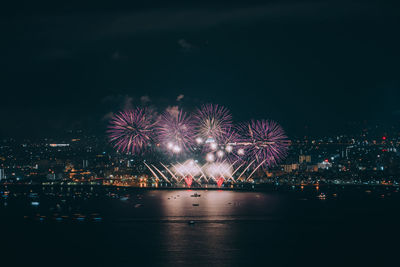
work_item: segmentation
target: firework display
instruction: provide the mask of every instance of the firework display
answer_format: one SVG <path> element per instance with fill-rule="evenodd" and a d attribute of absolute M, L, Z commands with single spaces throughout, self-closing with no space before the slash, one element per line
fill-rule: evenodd
<path fill-rule="evenodd" d="M 132 110 L 124 111 L 114 115 L 111 120 L 108 131 L 110 141 L 114 146 L 118 150 L 122 152 L 130 152 L 136 154 L 141 153 L 148 145 L 153 139 L 153 135 L 154 133 L 153 128 L 154 124 L 152 123 L 149 115 L 147 114 L 146 109 L 138 108 Z"/>
<path fill-rule="evenodd" d="M 117 113 L 111 118 L 108 132 L 110 143 L 120 152 L 135 155 L 148 151 L 150 147 L 157 148 L 150 150 L 154 153 L 165 152 L 170 155 L 177 155 L 172 158 L 176 161 L 179 156 L 183 161 L 179 162 L 144 164 L 145 166 L 155 178 L 171 183 L 183 183 L 189 187 L 194 183 L 200 184 L 205 183 L 213 183 L 220 187 L 225 182 L 234 183 L 240 181 L 249 181 L 258 170 L 272 168 L 278 165 L 287 155 L 289 147 L 289 140 L 281 126 L 276 122 L 269 120 L 251 120 L 250 122 L 233 125 L 232 118 L 228 109 L 218 105 L 209 104 L 202 106 L 191 115 L 178 109 L 170 109 L 159 116 L 150 116 L 146 109 L 138 108 Z"/>
<path fill-rule="evenodd" d="M 204 140 L 209 143 L 215 142 L 225 137 L 224 136 L 227 132 L 232 126 L 232 117 L 230 114 L 229 110 L 222 106 L 210 104 L 204 105 L 194 113 L 198 123 L 197 126 L 197 131 L 198 136 Z"/>
<path fill-rule="evenodd" d="M 163 146 L 173 153 L 179 153 L 182 151 L 188 151 L 192 150 L 195 140 L 194 135 L 195 137 L 194 124 L 192 118 L 181 110 L 176 112 L 167 111 L 162 115 L 160 120 L 157 125 L 158 137 L 159 140 Z"/>
<path fill-rule="evenodd" d="M 237 143 L 242 147 L 249 158 L 254 159 L 258 162 L 266 165 L 267 166 L 275 166 L 286 156 L 289 144 L 288 139 L 284 131 L 280 125 L 273 121 L 263 120 L 258 120 L 256 121 L 252 120 L 251 122 L 242 124 L 238 127 L 240 134 L 240 142 Z"/>

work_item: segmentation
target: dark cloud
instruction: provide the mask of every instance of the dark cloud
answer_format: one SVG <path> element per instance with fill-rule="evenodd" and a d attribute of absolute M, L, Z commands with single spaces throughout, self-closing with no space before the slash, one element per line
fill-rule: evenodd
<path fill-rule="evenodd" d="M 119 51 L 115 51 L 113 54 L 112 52 L 111 59 L 115 60 L 119 60 L 121 57 L 120 52 Z"/>
<path fill-rule="evenodd" d="M 145 105 L 151 102 L 151 100 L 149 96 L 145 95 L 140 97 L 140 102 L 141 100 L 142 105 Z"/>
<path fill-rule="evenodd" d="M 195 47 L 195 46 L 184 39 L 179 39 L 178 42 L 178 44 L 184 52 L 188 52 L 192 51 Z"/>

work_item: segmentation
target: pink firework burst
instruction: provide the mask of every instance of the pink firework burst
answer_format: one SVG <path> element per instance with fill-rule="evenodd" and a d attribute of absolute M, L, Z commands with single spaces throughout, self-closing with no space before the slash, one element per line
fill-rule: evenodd
<path fill-rule="evenodd" d="M 167 111 L 162 115 L 160 120 L 157 126 L 158 138 L 161 142 L 163 146 L 167 147 L 170 151 L 174 153 L 178 153 L 182 151 L 188 151 L 193 148 L 194 140 L 194 124 L 192 118 L 185 113 L 177 110 Z"/>
<path fill-rule="evenodd" d="M 243 148 L 248 158 L 253 160 L 254 159 L 261 164 L 265 166 L 275 166 L 285 158 L 287 154 L 289 146 L 289 141 L 284 131 L 280 125 L 273 121 L 265 120 L 258 120 L 256 121 L 252 120 L 251 122 L 243 124 L 238 127 L 241 135 L 241 141 L 237 143 Z"/>
<path fill-rule="evenodd" d="M 232 117 L 228 109 L 222 106 L 209 104 L 203 106 L 197 110 L 195 116 L 197 120 L 197 127 L 198 135 L 202 138 L 207 139 L 212 138 L 213 140 L 217 140 L 223 137 L 224 134 L 226 134 L 227 130 L 232 127 Z"/>
<path fill-rule="evenodd" d="M 148 113 L 146 109 L 137 108 L 132 110 L 123 111 L 116 114 L 111 118 L 107 133 L 108 133 L 110 141 L 117 150 L 127 153 L 130 152 L 134 154 L 138 154 L 142 153 L 144 149 L 148 146 L 149 142 L 153 140 L 153 131 L 154 123 L 152 123 L 151 117 Z"/>

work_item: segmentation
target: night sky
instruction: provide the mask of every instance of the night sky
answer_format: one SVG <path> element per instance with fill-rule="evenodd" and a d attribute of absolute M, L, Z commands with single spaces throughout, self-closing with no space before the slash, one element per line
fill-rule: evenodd
<path fill-rule="evenodd" d="M 68 2 L 70 6 L 55 6 L 56 2 L 39 3 L 34 0 L 6 5 L 1 8 L 0 113 L 0 136 L 44 136 L 60 134 L 67 129 L 84 129 L 103 134 L 107 119 L 111 112 L 137 105 L 148 105 L 161 111 L 169 106 L 179 105 L 188 111 L 203 103 L 216 103 L 224 105 L 230 109 L 237 122 L 254 118 L 268 118 L 276 120 L 286 128 L 289 135 L 315 133 L 342 132 L 349 123 L 364 121 L 394 122 L 400 120 L 400 7 L 395 2 L 375 1 L 272 1 L 245 5 L 231 1 L 217 1 L 196 3 L 163 1 L 151 5 L 127 3 L 102 5 L 96 1 L 86 4 Z"/>

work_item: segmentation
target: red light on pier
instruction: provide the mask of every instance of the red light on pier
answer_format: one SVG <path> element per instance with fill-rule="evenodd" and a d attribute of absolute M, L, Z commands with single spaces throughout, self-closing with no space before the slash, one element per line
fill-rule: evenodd
<path fill-rule="evenodd" d="M 225 178 L 221 177 L 217 180 L 217 186 L 220 187 L 221 187 L 224 181 L 224 179 Z"/>

